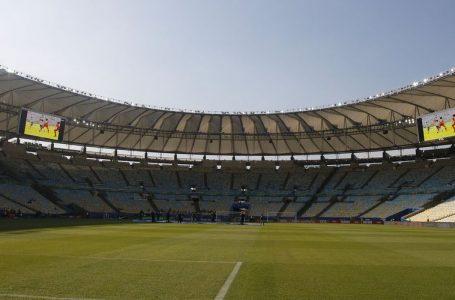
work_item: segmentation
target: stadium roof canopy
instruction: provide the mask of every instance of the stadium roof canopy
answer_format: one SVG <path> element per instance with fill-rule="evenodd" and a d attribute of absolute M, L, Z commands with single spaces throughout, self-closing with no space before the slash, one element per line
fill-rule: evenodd
<path fill-rule="evenodd" d="M 415 121 L 416 117 L 455 106 L 455 69 L 444 72 L 402 88 L 351 102 L 340 103 L 326 107 L 299 109 L 291 111 L 257 112 L 210 112 L 177 110 L 144 106 L 97 96 L 55 84 L 0 66 L 0 131 L 13 136 L 17 131 L 19 109 L 23 107 L 36 111 L 62 116 L 67 118 L 64 142 L 78 144 L 156 152 L 223 155 L 277 155 L 354 152 L 381 149 L 395 149 L 405 147 L 414 147 L 418 145 L 417 129 Z"/>

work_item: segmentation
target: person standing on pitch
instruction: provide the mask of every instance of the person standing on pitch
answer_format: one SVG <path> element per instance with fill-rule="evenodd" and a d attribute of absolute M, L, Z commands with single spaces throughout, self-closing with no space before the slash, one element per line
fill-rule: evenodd
<path fill-rule="evenodd" d="M 259 221 L 261 224 L 262 227 L 263 225 L 264 227 L 265 223 L 264 213 L 260 213 L 262 214 L 259 216 Z"/>
<path fill-rule="evenodd" d="M 170 208 L 169 208 L 166 214 L 166 222 L 169 223 L 170 223 Z"/>

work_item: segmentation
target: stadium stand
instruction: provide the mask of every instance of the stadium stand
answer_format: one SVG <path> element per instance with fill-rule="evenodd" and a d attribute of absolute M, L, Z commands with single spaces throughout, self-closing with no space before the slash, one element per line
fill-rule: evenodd
<path fill-rule="evenodd" d="M 79 212 L 88 212 L 94 214 L 113 214 L 133 215 L 143 212 L 162 211 L 203 212 L 218 211 L 220 215 L 228 215 L 237 197 L 244 195 L 251 216 L 266 215 L 271 218 L 298 219 L 314 218 L 329 219 L 377 218 L 385 219 L 416 212 L 409 220 L 436 221 L 449 217 L 454 209 L 453 197 L 428 208 L 437 195 L 454 189 L 455 163 L 452 158 L 441 161 L 409 161 L 397 163 L 386 161 L 380 164 L 356 166 L 351 165 L 307 168 L 297 163 L 288 169 L 260 168 L 260 162 L 256 162 L 257 170 L 248 172 L 240 169 L 243 164 L 224 162 L 226 170 L 216 171 L 201 164 L 190 169 L 171 164 L 163 166 L 144 162 L 132 164 L 113 161 L 96 161 L 92 158 L 77 156 L 67 158 L 45 150 L 32 154 L 20 145 L 11 145 L 0 156 L 0 164 L 5 166 L 1 174 L 0 197 L 3 208 L 20 209 L 24 213 L 61 214 Z M 302 211 L 307 204 L 307 209 Z"/>
<path fill-rule="evenodd" d="M 12 201 L 7 199 L 2 196 L 0 196 L 0 209 L 10 210 L 21 211 L 25 214 L 33 214 L 36 213 L 32 210 L 24 206 Z"/>
<path fill-rule="evenodd" d="M 332 207 L 323 214 L 322 217 L 337 217 L 352 218 L 357 217 L 363 212 L 377 203 L 380 197 L 381 196 L 357 196 L 348 196 L 342 201 L 344 202 L 339 202 L 335 203 Z"/>
<path fill-rule="evenodd" d="M 406 209 L 417 209 L 423 206 L 427 202 L 431 200 L 436 194 L 413 194 L 409 195 L 400 195 L 390 201 L 386 201 L 371 211 L 364 215 L 364 217 L 369 218 L 385 218 L 389 217 Z"/>
<path fill-rule="evenodd" d="M 113 213 L 113 210 L 98 196 L 96 192 L 92 193 L 86 190 L 79 190 L 59 189 L 55 189 L 57 196 L 62 200 L 64 204 L 71 206 L 72 205 L 76 205 L 81 208 L 88 212 L 99 213 Z"/>
<path fill-rule="evenodd" d="M 436 222 L 455 222 L 455 215 L 451 215 L 451 216 L 446 217 L 439 220 Z"/>
<path fill-rule="evenodd" d="M 234 197 L 232 196 L 222 196 L 204 195 L 201 201 L 199 202 L 201 210 L 206 212 L 215 211 L 220 215 L 228 215 L 234 202 Z"/>
<path fill-rule="evenodd" d="M 441 221 L 445 219 L 449 219 L 451 217 L 455 215 L 455 197 L 451 197 L 451 198 L 436 206 L 423 211 L 409 218 L 410 221 L 418 221 L 422 222 L 431 221 Z"/>
<path fill-rule="evenodd" d="M 153 108 L 99 98 L 0 67 L 0 93 L 7 101 L 0 102 L 0 168 L 0 209 L 19 209 L 26 214 L 65 215 L 126 216 L 169 211 L 191 213 L 217 212 L 221 215 L 228 215 L 238 209 L 248 208 L 249 215 L 255 217 L 262 214 L 276 220 L 353 220 L 362 219 L 439 221 L 452 219 L 455 184 L 455 147 L 450 139 L 433 141 L 427 144 L 419 142 L 417 121 L 422 115 L 454 107 L 453 88 L 442 88 L 444 81 L 455 79 L 455 69 L 430 77 L 424 82 L 370 98 L 323 108 L 270 112 L 205 113 Z M 42 114 L 51 114 L 65 121 L 66 127 L 59 142 L 45 142 L 36 135 L 32 141 L 19 132 L 23 108 L 39 110 Z M 409 90 L 419 91 L 418 100 L 409 98 Z M 25 93 L 22 87 L 35 86 Z"/>
<path fill-rule="evenodd" d="M 44 214 L 60 214 L 64 213 L 64 211 L 47 199 L 41 195 L 30 186 L 21 185 L 15 184 L 0 184 L 0 194 L 2 197 L 14 202 L 30 210 L 38 211 Z"/>
<path fill-rule="evenodd" d="M 125 213 L 136 214 L 141 211 L 145 212 L 149 212 L 153 209 L 150 204 L 145 198 L 140 196 L 140 194 L 136 193 L 129 193 L 111 192 L 107 192 L 107 197 L 112 205 L 118 208 L 118 210 Z"/>

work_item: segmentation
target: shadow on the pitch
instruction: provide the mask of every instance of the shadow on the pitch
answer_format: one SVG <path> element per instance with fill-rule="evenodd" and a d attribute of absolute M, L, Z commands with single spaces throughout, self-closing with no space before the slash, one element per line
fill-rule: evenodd
<path fill-rule="evenodd" d="M 131 222 L 127 220 L 114 220 L 92 219 L 82 219 L 48 218 L 26 218 L 16 219 L 0 218 L 0 233 L 10 233 L 18 234 L 29 233 L 34 231 L 38 232 L 42 229 L 47 229 L 65 227 L 88 226 L 99 225 L 122 224 L 126 224 Z"/>

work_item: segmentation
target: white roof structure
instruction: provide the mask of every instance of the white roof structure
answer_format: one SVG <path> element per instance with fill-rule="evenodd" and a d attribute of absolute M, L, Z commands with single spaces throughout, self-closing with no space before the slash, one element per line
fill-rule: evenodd
<path fill-rule="evenodd" d="M 382 93 L 365 99 L 318 108 L 299 109 L 291 111 L 259 112 L 214 112 L 188 111 L 151 107 L 108 99 L 55 84 L 0 66 L 0 131 L 13 136 L 17 131 L 19 108 L 28 108 L 32 110 L 61 116 L 67 118 L 64 142 L 78 144 L 155 152 L 224 155 L 290 155 L 368 151 L 378 149 L 393 149 L 418 146 L 417 130 L 415 121 L 416 117 L 455 106 L 455 69 L 448 71 L 411 84 L 398 90 Z"/>

